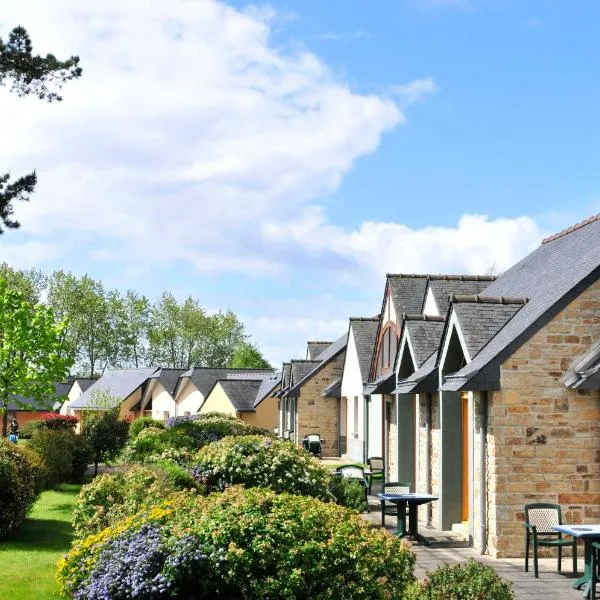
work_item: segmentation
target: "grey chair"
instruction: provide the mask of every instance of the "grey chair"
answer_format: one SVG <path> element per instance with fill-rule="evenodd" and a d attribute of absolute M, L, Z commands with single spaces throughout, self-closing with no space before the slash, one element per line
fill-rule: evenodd
<path fill-rule="evenodd" d="M 533 544 L 534 577 L 539 578 L 538 565 L 538 546 L 558 547 L 558 572 L 561 572 L 562 547 L 572 547 L 573 573 L 577 572 L 577 538 L 566 540 L 562 538 L 562 533 L 554 531 L 551 527 L 562 524 L 561 506 L 557 504 L 541 503 L 532 503 L 525 505 L 525 521 L 524 526 L 526 530 L 525 553 L 525 571 L 529 571 L 529 545 Z"/>
<path fill-rule="evenodd" d="M 316 456 L 322 457 L 322 442 L 319 434 L 310 434 L 306 436 L 303 441 L 303 446 L 307 451 Z"/>
<path fill-rule="evenodd" d="M 371 473 L 367 477 L 369 488 L 368 493 L 371 494 L 372 492 L 372 484 L 373 480 L 381 481 L 382 484 L 385 483 L 385 465 L 383 457 L 368 457 L 367 462 L 368 466 Z"/>
<path fill-rule="evenodd" d="M 389 482 L 382 484 L 382 493 L 396 494 L 411 493 L 411 484 L 407 482 Z M 397 511 L 398 509 L 396 505 L 388 502 L 387 504 L 385 500 L 380 500 L 381 507 L 382 527 L 385 527 L 385 516 L 388 515 L 397 516 Z M 407 508 L 405 516 L 408 516 L 408 506 Z"/>

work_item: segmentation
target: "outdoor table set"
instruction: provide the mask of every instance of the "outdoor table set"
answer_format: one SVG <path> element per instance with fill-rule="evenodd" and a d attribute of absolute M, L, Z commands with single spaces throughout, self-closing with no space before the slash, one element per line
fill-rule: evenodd
<path fill-rule="evenodd" d="M 429 541 L 418 532 L 418 506 L 437 500 L 438 497 L 425 493 L 407 493 L 396 494 L 390 493 L 381 493 L 377 495 L 381 503 L 388 502 L 395 504 L 397 509 L 397 521 L 396 534 L 399 538 L 408 536 L 412 540 L 421 542 L 425 545 L 430 545 Z M 405 518 L 407 511 L 408 506 L 408 532 L 406 528 Z"/>

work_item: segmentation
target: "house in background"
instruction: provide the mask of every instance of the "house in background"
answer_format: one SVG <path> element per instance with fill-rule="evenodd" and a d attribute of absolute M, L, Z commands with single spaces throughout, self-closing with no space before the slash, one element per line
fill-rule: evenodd
<path fill-rule="evenodd" d="M 288 379 L 283 381 L 284 390 L 281 397 L 279 427 L 283 437 L 288 437 L 297 444 L 301 444 L 305 436 L 315 433 L 321 435 L 323 456 L 339 456 L 340 418 L 340 382 L 345 355 L 348 335 L 346 333 L 310 360 L 291 360 Z"/>
<path fill-rule="evenodd" d="M 237 417 L 250 424 L 273 430 L 278 424 L 278 399 L 272 394 L 279 386 L 281 382 L 281 373 L 263 373 L 249 374 L 233 374 L 226 378 L 217 380 L 209 392 L 200 409 L 199 413 L 204 414 L 215 412 L 226 414 Z"/>
<path fill-rule="evenodd" d="M 340 426 L 340 454 L 351 460 L 365 463 L 369 456 L 383 456 L 383 425 L 380 402 L 373 404 L 369 395 L 364 395 L 364 386 L 368 381 L 371 362 L 373 356 L 379 323 L 379 317 L 371 318 L 351 318 L 349 322 L 348 342 L 343 367 L 340 388 L 341 401 Z"/>
<path fill-rule="evenodd" d="M 76 377 L 76 376 L 72 378 L 72 382 L 65 394 L 65 398 L 62 403 L 59 409 L 59 413 L 62 415 L 74 416 L 74 412 L 70 407 L 73 401 L 80 397 L 86 390 L 98 380 L 98 378 Z"/>
<path fill-rule="evenodd" d="M 158 370 L 154 367 L 149 368 L 125 369 L 107 371 L 82 394 L 75 400 L 70 403 L 69 408 L 75 416 L 79 417 L 81 424 L 85 419 L 86 411 L 105 410 L 110 407 L 100 406 L 97 399 L 105 395 L 113 398 L 119 401 L 120 411 L 120 418 L 131 419 L 141 416 L 140 406 L 142 398 L 148 383 L 149 378 Z"/>
<path fill-rule="evenodd" d="M 170 416 L 181 416 L 197 414 L 202 406 L 208 394 L 219 379 L 225 379 L 234 374 L 238 374 L 242 373 L 251 376 L 257 375 L 261 376 L 266 375 L 273 375 L 274 369 L 242 369 L 197 367 L 188 370 L 179 377 L 174 391 L 175 399 L 175 415 Z"/>
<path fill-rule="evenodd" d="M 142 397 L 140 403 L 139 411 L 142 416 L 151 417 L 157 420 L 166 420 L 177 413 L 176 409 L 175 392 L 179 379 L 187 370 L 185 369 L 161 368 L 152 374 L 149 378 Z"/>

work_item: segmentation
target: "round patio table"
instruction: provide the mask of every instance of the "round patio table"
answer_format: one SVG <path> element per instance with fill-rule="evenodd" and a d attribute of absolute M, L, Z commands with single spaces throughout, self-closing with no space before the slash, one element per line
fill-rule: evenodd
<path fill-rule="evenodd" d="M 383 502 L 390 502 L 396 505 L 397 509 L 397 521 L 396 536 L 401 537 L 407 536 L 415 541 L 419 541 L 425 545 L 431 545 L 425 537 L 418 533 L 418 506 L 424 504 L 437 500 L 439 497 L 424 493 L 404 493 L 400 494 L 384 493 L 379 493 L 378 497 L 382 503 L 382 511 L 383 509 Z M 407 506 L 408 506 L 409 518 L 408 533 L 405 527 L 405 518 Z"/>

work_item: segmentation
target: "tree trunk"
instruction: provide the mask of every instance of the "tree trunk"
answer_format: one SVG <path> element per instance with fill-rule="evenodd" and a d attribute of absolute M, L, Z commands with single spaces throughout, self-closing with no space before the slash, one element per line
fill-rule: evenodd
<path fill-rule="evenodd" d="M 2 412 L 2 437 L 6 437 L 7 433 L 8 419 L 8 413 L 7 406 L 5 403 Z"/>

